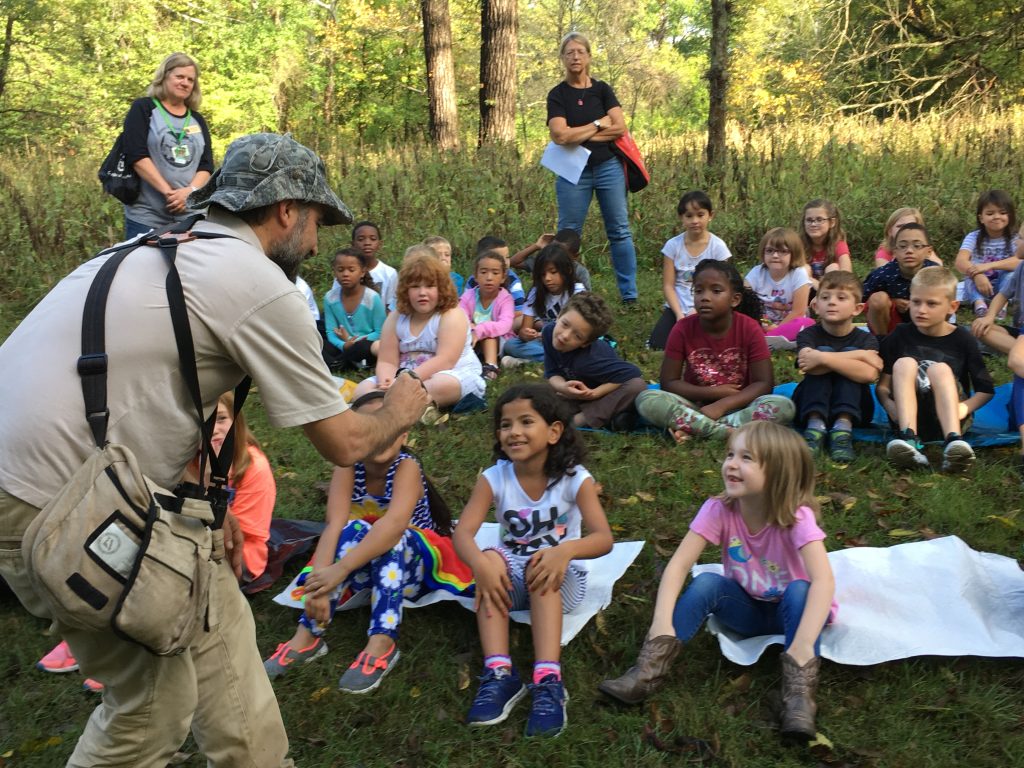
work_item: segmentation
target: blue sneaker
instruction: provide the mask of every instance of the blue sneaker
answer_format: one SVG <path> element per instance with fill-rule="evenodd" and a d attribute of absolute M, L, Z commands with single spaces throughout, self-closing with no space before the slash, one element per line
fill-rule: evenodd
<path fill-rule="evenodd" d="M 465 720 L 471 726 L 485 726 L 500 723 L 506 719 L 516 704 L 526 693 L 526 689 L 514 668 L 500 668 L 496 669 L 486 669 L 480 679 L 480 686 Z"/>
<path fill-rule="evenodd" d="M 543 678 L 540 682 L 529 686 L 532 696 L 532 705 L 526 728 L 526 736 L 546 736 L 553 737 L 557 736 L 564 730 L 566 723 L 566 704 L 568 700 L 568 695 L 564 688 L 562 681 L 552 675 Z"/>

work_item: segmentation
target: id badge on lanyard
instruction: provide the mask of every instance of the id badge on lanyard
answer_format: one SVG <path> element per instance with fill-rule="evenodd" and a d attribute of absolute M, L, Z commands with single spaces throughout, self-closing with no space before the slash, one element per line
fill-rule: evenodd
<path fill-rule="evenodd" d="M 189 163 L 191 156 L 190 148 L 188 144 L 183 143 L 175 145 L 172 149 L 172 157 L 175 164 L 180 165 L 186 165 Z"/>

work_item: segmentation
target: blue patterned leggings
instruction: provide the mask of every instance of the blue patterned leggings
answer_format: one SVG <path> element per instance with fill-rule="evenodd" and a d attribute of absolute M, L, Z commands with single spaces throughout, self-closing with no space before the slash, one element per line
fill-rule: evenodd
<path fill-rule="evenodd" d="M 347 587 L 355 594 L 371 589 L 371 617 L 367 635 L 382 634 L 397 640 L 398 630 L 402 615 L 403 599 L 416 600 L 427 591 L 424 587 L 424 566 L 420 539 L 407 529 L 394 548 L 374 559 L 353 573 L 335 589 L 330 601 L 330 613 L 332 620 L 340 597 Z M 335 563 L 342 558 L 361 541 L 371 529 L 371 525 L 363 520 L 349 521 L 339 537 Z M 327 625 L 311 621 L 304 611 L 299 620 L 300 625 L 307 628 L 315 637 L 323 635 Z M 296 583 L 302 585 L 311 569 L 306 567 Z"/>

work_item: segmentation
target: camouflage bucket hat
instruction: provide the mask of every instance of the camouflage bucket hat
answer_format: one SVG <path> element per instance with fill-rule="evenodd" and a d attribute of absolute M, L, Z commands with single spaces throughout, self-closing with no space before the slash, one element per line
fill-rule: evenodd
<path fill-rule="evenodd" d="M 229 146 L 222 164 L 203 187 L 191 193 L 187 201 L 189 208 L 196 209 L 215 203 L 232 212 L 246 211 L 286 200 L 321 204 L 325 209 L 324 224 L 331 225 L 352 223 L 352 213 L 328 185 L 323 162 L 313 151 L 297 142 L 288 134 L 257 133 L 241 137 Z"/>

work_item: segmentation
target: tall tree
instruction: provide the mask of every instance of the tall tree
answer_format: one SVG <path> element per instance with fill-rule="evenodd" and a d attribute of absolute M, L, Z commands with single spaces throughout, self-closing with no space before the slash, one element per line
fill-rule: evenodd
<path fill-rule="evenodd" d="M 711 37 L 709 66 L 707 74 L 709 85 L 709 103 L 707 127 L 706 162 L 713 170 L 721 168 L 726 156 L 726 140 L 725 133 L 727 113 L 727 99 L 729 48 L 729 30 L 733 3 L 729 0 L 711 0 Z"/>
<path fill-rule="evenodd" d="M 459 144 L 452 36 L 448 0 L 421 0 L 424 36 L 425 57 L 429 105 L 429 119 L 431 138 L 438 148 L 444 150 L 458 149 Z"/>
<path fill-rule="evenodd" d="M 481 21 L 480 88 L 479 98 L 480 114 L 478 144 L 511 143 L 515 137 L 516 59 L 518 35 L 518 0 L 482 0 Z"/>

